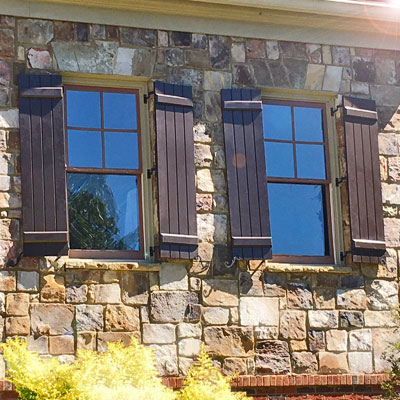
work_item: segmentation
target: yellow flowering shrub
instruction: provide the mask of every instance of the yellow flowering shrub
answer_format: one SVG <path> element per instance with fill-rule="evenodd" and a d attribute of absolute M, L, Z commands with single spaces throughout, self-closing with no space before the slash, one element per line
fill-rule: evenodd
<path fill-rule="evenodd" d="M 175 392 L 164 386 L 156 370 L 153 350 L 139 343 L 136 339 L 132 338 L 131 345 L 126 347 L 121 343 L 109 343 L 107 352 L 79 351 L 76 360 L 69 364 L 64 364 L 55 358 L 42 358 L 35 352 L 28 351 L 26 341 L 18 338 L 9 339 L 0 348 L 7 363 L 7 379 L 14 384 L 21 400 L 252 400 L 241 393 L 232 393 L 229 382 L 231 378 L 223 376 L 221 372 L 213 365 L 203 346 L 197 362 L 190 368 L 183 390 Z"/>
<path fill-rule="evenodd" d="M 188 375 L 184 383 L 184 387 L 180 392 L 179 400 L 252 400 L 248 397 L 243 393 L 239 392 L 236 393 L 232 392 L 231 393 L 230 382 L 233 377 L 225 377 L 213 364 L 203 345 L 197 361 L 191 367 L 188 372 Z"/>

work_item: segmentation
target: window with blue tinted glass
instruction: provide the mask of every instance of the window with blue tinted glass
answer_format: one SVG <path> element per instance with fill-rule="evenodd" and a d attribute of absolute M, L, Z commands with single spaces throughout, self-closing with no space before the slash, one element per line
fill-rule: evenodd
<path fill-rule="evenodd" d="M 263 105 L 264 142 L 266 161 L 266 171 L 268 186 L 269 208 L 272 239 L 272 251 L 277 261 L 286 260 L 314 262 L 331 262 L 332 232 L 328 225 L 329 219 L 329 176 L 326 156 L 328 143 L 324 129 L 324 105 L 304 102 L 300 103 L 268 100 Z"/>
<path fill-rule="evenodd" d="M 93 251 L 113 250 L 111 257 L 125 257 L 129 254 L 140 259 L 144 256 L 143 247 L 141 211 L 141 187 L 140 138 L 138 110 L 137 104 L 138 90 L 120 90 L 99 88 L 87 89 L 74 86 L 66 88 L 67 140 L 68 163 L 67 173 L 70 246 L 74 256 L 91 256 Z"/>

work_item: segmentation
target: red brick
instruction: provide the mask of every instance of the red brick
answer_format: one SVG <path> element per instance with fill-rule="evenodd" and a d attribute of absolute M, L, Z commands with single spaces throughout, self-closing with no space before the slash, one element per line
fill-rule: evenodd
<path fill-rule="evenodd" d="M 271 383 L 270 380 L 270 376 L 264 376 L 263 379 L 263 384 L 265 387 L 269 387 Z"/>
<path fill-rule="evenodd" d="M 257 378 L 257 385 L 258 387 L 262 387 L 263 385 L 263 378 L 264 377 L 260 376 L 255 377 Z"/>
<path fill-rule="evenodd" d="M 283 386 L 283 377 L 279 375 L 280 376 L 277 376 L 276 386 L 281 386 L 279 387 Z"/>
<path fill-rule="evenodd" d="M 327 384 L 328 379 L 326 375 L 323 375 L 321 378 L 321 385 L 326 386 L 324 385 L 328 385 Z"/>

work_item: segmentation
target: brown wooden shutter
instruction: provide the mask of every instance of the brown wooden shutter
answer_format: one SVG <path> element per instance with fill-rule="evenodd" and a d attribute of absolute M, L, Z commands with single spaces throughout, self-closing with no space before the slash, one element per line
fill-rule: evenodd
<path fill-rule="evenodd" d="M 197 230 L 194 157 L 192 88 L 190 86 L 176 85 L 160 82 L 155 82 L 155 106 L 157 165 L 159 224 L 159 257 L 164 258 L 172 258 L 193 259 L 197 254 L 198 241 Z"/>
<path fill-rule="evenodd" d="M 222 96 L 224 131 L 230 216 L 230 223 L 233 253 L 233 257 L 245 259 L 270 259 L 272 255 L 272 248 L 269 215 L 263 133 L 261 94 L 259 90 L 241 89 L 222 89 Z"/>
<path fill-rule="evenodd" d="M 378 141 L 378 134 L 377 115 L 375 102 L 371 100 L 348 97 L 344 97 L 343 101 L 348 183 L 349 203 L 353 261 L 360 262 L 378 262 L 378 258 L 385 254 L 385 245 L 382 202 Z"/>
<path fill-rule="evenodd" d="M 24 256 L 66 255 L 68 251 L 68 235 L 67 212 L 64 131 L 64 111 L 62 81 L 60 75 L 19 75 L 19 95 L 21 158 L 23 225 Z"/>

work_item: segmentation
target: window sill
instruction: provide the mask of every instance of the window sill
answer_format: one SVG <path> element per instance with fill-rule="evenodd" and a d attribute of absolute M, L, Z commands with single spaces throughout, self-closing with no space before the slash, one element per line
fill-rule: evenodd
<path fill-rule="evenodd" d="M 160 264 L 152 262 L 140 261 L 124 260 L 120 259 L 116 260 L 108 259 L 86 259 L 63 257 L 58 258 L 52 257 L 46 257 L 49 267 L 56 267 L 57 270 L 61 267 L 65 267 L 65 269 L 97 270 L 127 271 L 160 271 Z"/>
<path fill-rule="evenodd" d="M 349 274 L 353 272 L 352 268 L 347 267 L 338 265 L 307 265 L 287 263 L 265 262 L 264 270 L 269 272 L 302 273 L 322 273 L 345 274 Z"/>

